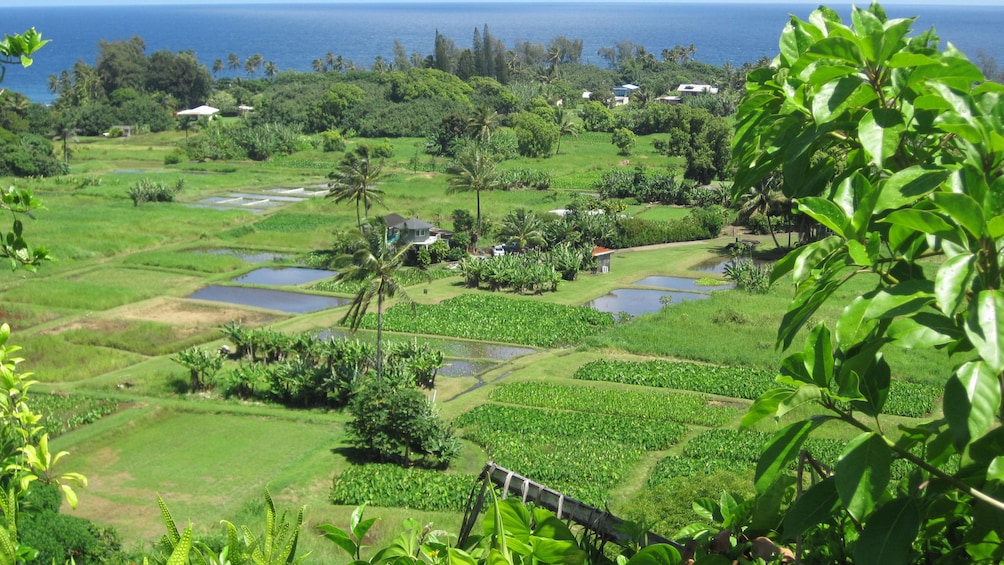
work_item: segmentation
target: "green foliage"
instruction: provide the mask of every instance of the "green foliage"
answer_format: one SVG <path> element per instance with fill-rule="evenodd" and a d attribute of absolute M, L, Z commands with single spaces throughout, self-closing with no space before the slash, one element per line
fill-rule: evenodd
<path fill-rule="evenodd" d="M 41 201 L 35 198 L 32 192 L 26 189 L 18 189 L 12 186 L 0 193 L 0 212 L 10 213 L 12 220 L 11 231 L 0 231 L 0 250 L 3 256 L 8 259 L 12 270 L 22 267 L 30 271 L 35 270 L 39 264 L 49 259 L 48 253 L 44 247 L 31 248 L 23 237 L 23 226 L 22 215 L 32 219 L 31 210 L 41 208 Z"/>
<path fill-rule="evenodd" d="M 756 369 L 741 366 L 727 367 L 684 362 L 658 361 L 635 362 L 598 360 L 583 365 L 575 372 L 574 379 L 614 382 L 664 388 L 690 390 L 735 398 L 756 399 L 774 386 L 775 371 Z M 892 390 L 883 412 L 903 416 L 918 417 L 930 414 L 940 393 L 936 387 L 898 380 L 892 382 Z"/>
<path fill-rule="evenodd" d="M 560 136 L 559 130 L 553 120 L 549 121 L 531 112 L 524 111 L 519 113 L 512 118 L 512 125 L 516 135 L 520 154 L 527 157 L 546 157 L 553 153 Z"/>
<path fill-rule="evenodd" d="M 440 420 L 430 401 L 420 392 L 412 388 L 395 384 L 389 376 L 383 380 L 370 380 L 358 391 L 349 405 L 349 410 L 353 417 L 347 426 L 351 443 L 369 455 L 383 462 L 389 461 L 412 465 L 412 456 L 418 456 L 421 462 L 444 468 L 459 454 L 460 445 L 449 425 Z"/>
<path fill-rule="evenodd" d="M 20 177 L 50 177 L 68 173 L 68 167 L 54 155 L 52 143 L 44 137 L 31 133 L 15 134 L 0 128 L 0 175 Z"/>
<path fill-rule="evenodd" d="M 173 202 L 175 194 L 180 191 L 180 184 L 174 186 L 170 186 L 163 183 L 154 181 L 149 178 L 144 178 L 129 186 L 127 194 L 137 207 L 146 202 Z"/>
<path fill-rule="evenodd" d="M 612 134 L 611 143 L 618 147 L 620 155 L 629 156 L 636 142 L 635 134 L 630 130 L 626 128 L 615 128 Z"/>
<path fill-rule="evenodd" d="M 507 468 L 516 469 L 570 496 L 595 504 L 605 499 L 609 489 L 616 485 L 623 475 L 638 459 L 640 450 L 656 450 L 668 448 L 684 435 L 686 427 L 679 423 L 628 416 L 572 411 L 549 410 L 519 406 L 487 404 L 461 415 L 454 422 L 463 429 L 465 437 L 483 446 L 493 461 Z"/>
<path fill-rule="evenodd" d="M 298 232 L 313 231 L 322 228 L 331 226 L 331 217 L 318 214 L 308 214 L 280 212 L 270 216 L 254 225 L 255 231 L 270 232 Z"/>
<path fill-rule="evenodd" d="M 688 204 L 687 195 L 688 191 L 692 186 L 691 182 L 681 181 L 674 176 L 661 171 L 649 169 L 643 166 L 638 166 L 631 170 L 619 167 L 605 171 L 600 179 L 594 183 L 594 187 L 602 197 L 607 199 L 618 198 L 633 198 L 640 202 L 660 202 L 664 204 Z"/>
<path fill-rule="evenodd" d="M 499 177 L 500 184 L 507 190 L 533 189 L 538 190 L 546 190 L 550 188 L 552 179 L 552 175 L 550 171 L 527 168 L 518 168 L 514 169 L 507 169 L 500 172 Z M 495 137 L 499 137 L 497 133 Z"/>
<path fill-rule="evenodd" d="M 321 133 L 323 152 L 335 152 L 344 151 L 346 147 L 345 141 L 340 132 L 336 130 L 328 130 Z"/>
<path fill-rule="evenodd" d="M 769 292 L 772 285 L 771 276 L 773 268 L 769 265 L 760 265 L 749 259 L 735 258 L 725 266 L 724 274 L 727 279 L 734 282 L 737 288 L 750 293 L 765 294 Z"/>
<path fill-rule="evenodd" d="M 352 465 L 334 478 L 331 494 L 333 504 L 350 505 L 371 504 L 376 506 L 431 511 L 463 512 L 473 481 L 474 476 L 446 474 L 440 471 L 417 468 L 405 468 L 397 465 L 381 464 Z"/>
<path fill-rule="evenodd" d="M 823 419 L 836 420 L 861 433 L 844 448 L 832 478 L 811 487 L 790 509 L 784 523 L 784 536 L 804 535 L 810 552 L 834 538 L 844 539 L 858 563 L 908 563 L 919 554 L 935 560 L 1000 561 L 1004 556 L 1000 535 L 1004 506 L 1000 467 L 1004 350 L 1004 300 L 1000 293 L 1002 144 L 1001 85 L 984 81 L 979 68 L 952 47 L 939 53 L 933 31 L 910 37 L 912 19 L 890 20 L 879 5 L 853 9 L 850 27 L 832 10 L 821 6 L 807 22 L 793 17 L 780 38 L 780 55 L 773 66 L 749 74 L 733 151 L 739 163 L 734 192 L 737 197 L 776 171 L 783 172 L 782 192 L 796 201 L 799 212 L 822 224 L 830 235 L 799 248 L 778 263 L 771 280 L 792 274 L 797 290 L 777 333 L 778 346 L 788 348 L 799 331 L 812 325 L 817 311 L 848 280 L 866 274 L 872 286 L 847 304 L 833 328 L 821 323 L 809 329 L 804 348 L 783 360 L 778 386 L 759 397 L 743 422 L 748 425 L 766 417 L 780 418 L 796 406 L 813 403 L 826 416 L 790 423 L 765 446 L 754 481 L 759 494 L 785 479 L 787 465 Z M 883 350 L 891 346 L 909 349 L 940 348 L 953 354 L 953 366 L 944 368 L 944 417 L 903 429 L 902 437 L 890 437 L 879 415 L 889 409 L 894 383 Z M 908 478 L 901 480 L 891 470 L 897 461 L 908 461 Z M 812 512 L 823 503 L 833 512 Z"/>
<path fill-rule="evenodd" d="M 196 392 L 212 388 L 213 379 L 218 371 L 222 368 L 224 361 L 223 356 L 217 352 L 210 352 L 197 347 L 192 347 L 179 352 L 172 360 L 188 369 L 190 374 L 190 391 Z"/>
<path fill-rule="evenodd" d="M 61 498 L 58 487 L 52 485 L 38 484 L 31 489 L 23 501 L 23 510 L 18 517 L 18 530 L 21 534 L 21 542 L 39 553 L 33 561 L 40 563 L 62 563 L 66 562 L 89 563 L 115 562 L 125 558 L 121 553 L 121 543 L 117 531 L 110 527 L 100 527 L 86 519 L 59 513 Z"/>
<path fill-rule="evenodd" d="M 384 321 L 386 328 L 391 331 L 432 334 L 549 347 L 577 342 L 586 336 L 592 335 L 613 324 L 613 318 L 610 314 L 598 312 L 588 307 L 568 306 L 507 297 L 464 294 L 433 305 L 397 305 L 387 310 Z M 376 315 L 367 314 L 361 322 L 361 327 L 374 329 Z"/>
<path fill-rule="evenodd" d="M 657 422 L 666 420 L 683 423 L 710 426 L 722 426 L 735 419 L 740 412 L 736 406 L 711 405 L 705 395 L 665 394 L 637 391 L 599 389 L 587 386 L 574 386 L 535 382 L 527 383 L 501 384 L 491 392 L 491 400 L 498 402 L 543 408 L 625 416 L 648 419 Z"/>
<path fill-rule="evenodd" d="M 50 437 L 54 438 L 78 428 L 94 422 L 118 410 L 118 403 L 111 399 L 69 394 L 50 394 L 48 395 L 36 395 L 32 400 L 34 407 L 42 417 L 40 422 L 48 432 Z"/>
<path fill-rule="evenodd" d="M 583 121 L 583 126 L 586 131 L 602 132 L 608 132 L 612 131 L 614 121 L 612 112 L 602 104 L 595 101 L 589 101 L 584 103 L 581 109 L 579 110 L 579 114 Z"/>

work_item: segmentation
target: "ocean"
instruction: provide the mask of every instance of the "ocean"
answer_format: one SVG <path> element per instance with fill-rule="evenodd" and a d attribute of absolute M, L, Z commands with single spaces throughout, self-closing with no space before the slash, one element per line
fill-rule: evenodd
<path fill-rule="evenodd" d="M 806 19 L 813 4 L 749 4 L 629 2 L 575 3 L 458 3 L 186 5 L 0 8 L 0 32 L 17 33 L 33 26 L 52 42 L 37 54 L 35 64 L 27 70 L 11 65 L 1 86 L 25 94 L 34 102 L 47 103 L 54 99 L 47 86 L 48 76 L 70 68 L 78 59 L 95 65 L 98 41 L 143 37 L 149 54 L 158 50 L 192 50 L 209 69 L 216 58 L 225 61 L 232 52 L 242 60 L 255 53 L 274 63 L 278 70 L 310 71 L 312 62 L 330 52 L 367 68 L 378 55 L 393 61 L 393 44 L 396 39 L 411 53 L 431 54 L 436 30 L 453 39 L 459 48 L 471 47 L 474 29 L 487 25 L 491 34 L 511 48 L 518 40 L 545 43 L 559 35 L 584 41 L 583 62 L 604 65 L 596 50 L 628 39 L 658 56 L 665 47 L 695 44 L 697 60 L 719 66 L 727 62 L 737 65 L 776 54 L 778 37 L 790 14 Z M 934 27 L 945 44 L 951 42 L 975 60 L 978 50 L 1004 64 L 1004 40 L 999 31 L 1004 19 L 1004 6 L 914 6 L 900 4 L 885 6 L 890 17 L 919 17 L 914 27 L 916 33 Z M 847 16 L 849 3 L 828 4 Z M 220 76 L 243 76 L 243 71 L 225 70 Z"/>

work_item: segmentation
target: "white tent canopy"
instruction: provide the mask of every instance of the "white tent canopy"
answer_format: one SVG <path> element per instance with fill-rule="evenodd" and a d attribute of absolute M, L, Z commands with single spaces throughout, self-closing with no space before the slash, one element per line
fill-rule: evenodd
<path fill-rule="evenodd" d="M 195 108 L 184 110 L 177 112 L 177 115 L 206 116 L 211 116 L 219 112 L 220 110 L 216 108 L 206 105 L 202 105 Z"/>

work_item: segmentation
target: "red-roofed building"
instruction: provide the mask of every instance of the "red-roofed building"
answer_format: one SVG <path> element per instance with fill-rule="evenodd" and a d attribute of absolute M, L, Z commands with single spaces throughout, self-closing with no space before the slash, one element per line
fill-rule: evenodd
<path fill-rule="evenodd" d="M 597 266 L 596 273 L 608 273 L 610 270 L 610 259 L 615 250 L 610 249 L 598 246 L 595 246 L 591 256 L 597 260 Z"/>

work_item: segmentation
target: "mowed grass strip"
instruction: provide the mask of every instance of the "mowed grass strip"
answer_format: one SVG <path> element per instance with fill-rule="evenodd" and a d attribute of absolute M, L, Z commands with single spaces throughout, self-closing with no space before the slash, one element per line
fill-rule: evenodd
<path fill-rule="evenodd" d="M 172 288 L 192 283 L 196 278 L 142 269 L 107 267 L 64 278 L 45 278 L 32 283 L 19 286 L 3 294 L 2 300 L 46 306 L 84 310 L 103 310 L 169 293 Z"/>
<path fill-rule="evenodd" d="M 122 262 L 129 265 L 139 265 L 162 268 L 183 270 L 204 273 L 224 273 L 234 271 L 245 266 L 245 262 L 233 255 L 199 253 L 190 251 L 168 250 L 156 250 L 134 254 L 126 257 Z"/>
<path fill-rule="evenodd" d="M 70 382 L 84 380 L 133 365 L 143 360 L 141 355 L 134 353 L 115 349 L 75 344 L 68 341 L 61 335 L 19 334 L 16 338 L 17 344 L 23 347 L 17 354 L 26 360 L 19 365 L 19 369 L 32 372 L 34 380 L 51 383 Z"/>
<path fill-rule="evenodd" d="M 67 341 L 75 344 L 100 346 L 123 350 L 150 356 L 169 355 L 191 346 L 207 342 L 219 336 L 219 329 L 214 327 L 205 328 L 185 327 L 160 322 L 136 320 L 127 321 L 108 321 L 100 324 L 96 327 L 86 327 L 69 330 L 60 334 Z"/>
<path fill-rule="evenodd" d="M 158 494 L 166 501 L 175 517 L 185 522 L 192 521 L 198 530 L 217 532 L 219 519 L 237 516 L 248 500 L 259 499 L 267 484 L 281 485 L 294 491 L 307 489 L 307 484 L 294 488 L 289 478 L 304 483 L 329 483 L 336 456 L 331 452 L 338 444 L 338 428 L 326 424 L 239 415 L 163 411 L 147 418 L 140 418 L 98 438 L 91 444 L 71 448 L 72 456 L 64 465 L 89 477 L 89 486 L 79 492 L 81 502 L 74 514 L 117 527 L 125 540 L 154 539 L 163 533 L 163 525 L 157 505 Z M 310 501 L 316 510 L 319 501 Z"/>

